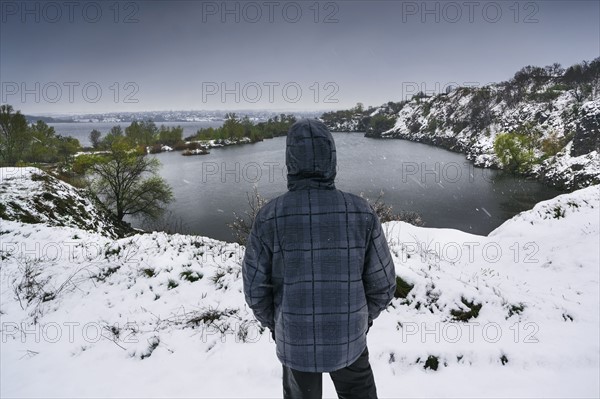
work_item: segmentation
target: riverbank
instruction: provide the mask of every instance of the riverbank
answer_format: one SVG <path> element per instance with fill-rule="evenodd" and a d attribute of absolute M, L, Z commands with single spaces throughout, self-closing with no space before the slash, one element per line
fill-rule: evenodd
<path fill-rule="evenodd" d="M 549 108 L 547 104 L 522 103 L 516 108 L 500 103 L 491 108 L 496 116 L 485 128 L 484 133 L 480 133 L 469 127 L 465 127 L 461 130 L 448 126 L 440 126 L 439 121 L 445 117 L 449 108 L 454 109 L 454 118 L 458 119 L 465 118 L 471 111 L 469 106 L 477 92 L 456 90 L 447 95 L 412 101 L 405 105 L 398 114 L 394 127 L 374 137 L 386 139 L 404 139 L 433 145 L 462 153 L 477 166 L 501 169 L 502 165 L 494 149 L 494 143 L 499 134 L 528 123 L 535 123 L 541 135 L 539 141 L 555 139 L 560 149 L 553 155 L 544 155 L 541 150 L 535 150 L 534 155 L 537 160 L 526 174 L 546 184 L 564 190 L 572 190 L 600 183 L 600 100 L 594 100 L 583 103 L 578 111 L 571 111 L 578 103 L 569 91 L 561 94 Z M 577 112 L 576 116 L 568 116 L 570 112 Z"/>
<path fill-rule="evenodd" d="M 146 147 L 146 154 L 158 154 L 158 153 L 175 151 L 182 152 L 182 155 L 205 155 L 209 153 L 208 150 L 212 148 L 218 148 L 236 145 L 255 143 L 263 141 L 263 139 L 252 139 L 248 137 L 241 137 L 243 138 L 223 139 L 197 140 L 191 140 L 183 141 L 174 146 L 173 147 L 161 144 Z"/>

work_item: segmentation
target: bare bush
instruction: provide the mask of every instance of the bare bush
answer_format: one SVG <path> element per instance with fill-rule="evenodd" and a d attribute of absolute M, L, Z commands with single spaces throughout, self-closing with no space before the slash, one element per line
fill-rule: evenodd
<path fill-rule="evenodd" d="M 246 245 L 254 220 L 258 212 L 267 201 L 266 199 L 259 194 L 256 186 L 255 186 L 252 193 L 246 193 L 249 208 L 241 215 L 234 212 L 234 221 L 227 226 L 232 229 L 236 242 L 241 245 Z"/>
<path fill-rule="evenodd" d="M 41 274 L 42 270 L 38 259 L 25 258 L 19 265 L 19 269 L 21 277 L 20 281 L 14 285 L 14 293 L 22 308 L 25 308 L 23 301 L 27 305 L 35 301 L 45 302 L 54 298 L 54 293 L 47 292 L 45 288 L 50 278 L 41 279 Z"/>
<path fill-rule="evenodd" d="M 419 213 L 412 211 L 400 211 L 399 213 L 395 213 L 392 206 L 384 203 L 382 199 L 384 192 L 380 190 L 379 196 L 374 201 L 368 198 L 362 192 L 360 196 L 366 199 L 369 203 L 379 218 L 381 223 L 384 223 L 392 221 L 402 221 L 417 226 L 424 226 L 424 222 L 422 217 Z"/>
<path fill-rule="evenodd" d="M 169 210 L 158 219 L 143 218 L 142 221 L 141 226 L 144 231 L 151 231 L 164 232 L 168 234 L 180 234 L 191 235 L 192 232 L 188 225 L 181 216 L 176 216 L 173 211 Z"/>
<path fill-rule="evenodd" d="M 90 272 L 89 267 L 85 265 L 76 269 L 70 274 L 65 279 L 61 284 L 55 286 L 56 278 L 46 277 L 42 277 L 43 268 L 41 259 L 35 258 L 24 257 L 17 259 L 19 273 L 19 277 L 13 282 L 13 291 L 18 302 L 23 310 L 30 308 L 29 314 L 33 319 L 34 324 L 38 322 L 39 318 L 43 316 L 45 303 L 56 299 L 64 292 L 71 290 L 78 289 L 78 283 L 97 277 Z"/>

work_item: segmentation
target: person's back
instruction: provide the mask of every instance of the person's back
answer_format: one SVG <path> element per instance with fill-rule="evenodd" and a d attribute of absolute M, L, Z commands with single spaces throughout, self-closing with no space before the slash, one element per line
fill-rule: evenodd
<path fill-rule="evenodd" d="M 288 169 L 288 192 L 270 201 L 258 213 L 249 238 L 243 268 L 246 300 L 260 322 L 274 332 L 277 348 L 277 355 L 285 368 L 305 373 L 337 372 L 350 366 L 366 353 L 366 333 L 370 324 L 389 303 L 395 289 L 394 267 L 378 218 L 364 198 L 335 189 L 336 161 L 335 144 L 330 133 L 320 121 L 304 119 L 293 125 L 287 137 L 286 162 Z"/>

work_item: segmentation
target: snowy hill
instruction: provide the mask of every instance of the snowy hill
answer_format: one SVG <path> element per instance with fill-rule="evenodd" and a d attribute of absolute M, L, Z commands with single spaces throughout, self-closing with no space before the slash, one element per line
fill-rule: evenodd
<path fill-rule="evenodd" d="M 281 397 L 281 371 L 270 336 L 257 325 L 244 302 L 240 273 L 244 247 L 203 237 L 154 233 L 114 239 L 111 234 L 41 221 L 1 220 L 0 314 L 2 329 L 0 392 L 2 397 Z M 397 221 L 383 225 L 394 257 L 398 279 L 397 297 L 376 322 L 368 336 L 370 354 L 380 397 L 598 397 L 600 393 L 600 297 L 600 186 L 592 186 L 539 204 L 509 220 L 485 238 L 450 229 L 421 228 Z M 36 173 L 23 173 L 20 179 L 3 179 L 4 203 L 19 192 L 13 185 L 34 185 Z M 332 384 L 325 378 L 325 396 L 334 395 Z"/>
<path fill-rule="evenodd" d="M 52 226 L 76 227 L 87 231 L 98 232 L 113 238 L 121 237 L 131 232 L 130 228 L 119 222 L 108 212 L 104 210 L 99 202 L 92 202 L 89 197 L 74 187 L 34 167 L 0 168 L 0 218 L 4 220 L 22 221 L 26 223 L 41 223 Z"/>
<path fill-rule="evenodd" d="M 492 167 L 499 167 L 500 164 L 494 152 L 494 141 L 498 134 L 512 131 L 525 124 L 530 123 L 540 129 L 541 140 L 554 138 L 562 149 L 555 155 L 549 156 L 531 171 L 546 182 L 565 189 L 579 188 L 600 183 L 600 100 L 591 100 L 583 103 L 580 107 L 570 91 L 563 92 L 553 101 L 540 103 L 524 101 L 514 105 L 507 105 L 504 101 L 478 100 L 482 93 L 481 89 L 462 89 L 454 90 L 447 95 L 440 95 L 425 99 L 411 101 L 400 110 L 393 128 L 380 134 L 381 138 L 402 138 L 432 144 L 465 153 L 477 166 Z M 468 125 L 468 121 L 477 102 L 482 102 L 486 111 L 479 114 L 482 119 L 480 127 Z M 535 155 L 541 159 L 544 154 L 538 149 Z M 586 136 L 589 140 L 577 140 Z"/>

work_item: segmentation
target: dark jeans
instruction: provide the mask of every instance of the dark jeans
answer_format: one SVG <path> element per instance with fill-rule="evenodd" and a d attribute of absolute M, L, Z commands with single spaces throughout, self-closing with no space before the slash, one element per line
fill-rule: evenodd
<path fill-rule="evenodd" d="M 374 379 L 368 356 L 368 351 L 366 348 L 361 355 L 354 363 L 347 367 L 329 373 L 338 395 L 339 399 L 377 399 L 377 394 Z M 285 399 L 318 399 L 322 398 L 322 373 L 302 372 L 283 366 L 283 390 Z"/>

